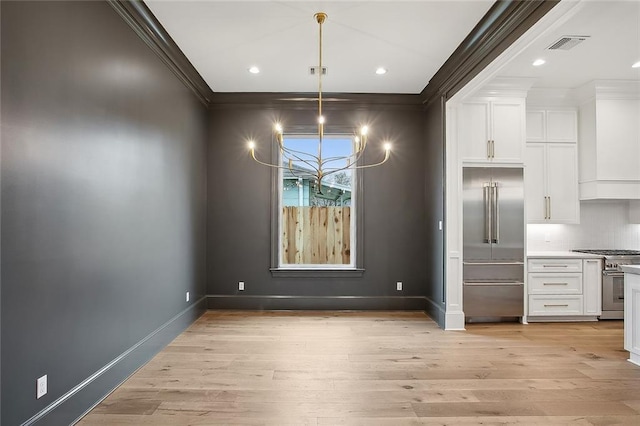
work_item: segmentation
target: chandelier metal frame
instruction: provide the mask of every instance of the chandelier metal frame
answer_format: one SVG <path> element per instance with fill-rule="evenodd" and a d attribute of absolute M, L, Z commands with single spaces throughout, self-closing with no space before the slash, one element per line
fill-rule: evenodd
<path fill-rule="evenodd" d="M 317 130 L 318 146 L 316 155 L 286 147 L 284 143 L 284 130 L 280 123 L 274 124 L 274 136 L 283 163 L 274 164 L 258 159 L 255 152 L 256 143 L 252 140 L 248 142 L 251 159 L 262 165 L 279 169 L 287 170 L 295 177 L 315 176 L 317 191 L 322 192 L 322 180 L 328 176 L 346 170 L 372 168 L 383 164 L 390 158 L 391 144 L 387 142 L 383 144 L 384 156 L 381 161 L 370 164 L 358 164 L 364 154 L 368 141 L 368 126 L 362 126 L 354 137 L 353 154 L 346 156 L 323 157 L 322 151 L 325 129 L 325 119 L 323 115 L 322 95 L 323 59 L 323 36 L 322 27 L 328 15 L 322 11 L 313 15 L 319 27 L 319 53 L 317 75 L 318 73 L 318 109 Z M 301 168 L 294 167 L 295 162 L 301 163 L 310 169 L 302 173 Z M 336 165 L 339 161 L 344 165 Z"/>

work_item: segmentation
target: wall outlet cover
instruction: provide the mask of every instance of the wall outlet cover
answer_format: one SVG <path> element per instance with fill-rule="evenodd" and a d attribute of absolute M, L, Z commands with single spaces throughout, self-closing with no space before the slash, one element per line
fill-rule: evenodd
<path fill-rule="evenodd" d="M 241 281 L 238 284 L 238 290 L 240 291 L 244 291 L 245 289 L 245 283 Z"/>
<path fill-rule="evenodd" d="M 402 291 L 402 286 L 403 286 L 402 282 L 398 282 L 397 281 L 396 286 L 397 291 Z"/>
<path fill-rule="evenodd" d="M 36 398 L 38 399 L 47 394 L 47 375 L 45 375 L 37 379 L 37 393 Z"/>

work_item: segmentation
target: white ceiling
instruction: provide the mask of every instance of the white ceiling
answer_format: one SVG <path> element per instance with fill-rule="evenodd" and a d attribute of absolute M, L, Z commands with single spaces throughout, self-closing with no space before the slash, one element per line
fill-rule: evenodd
<path fill-rule="evenodd" d="M 640 60 L 640 0 L 617 0 L 589 0 L 579 2 L 542 35 L 522 52 L 512 59 L 497 74 L 501 77 L 525 77 L 534 79 L 533 88 L 544 89 L 572 89 L 583 85 L 593 80 L 640 80 L 640 68 L 631 68 L 632 64 Z M 560 38 L 567 35 L 591 36 L 590 38 L 570 50 L 546 50 L 550 45 Z M 537 67 L 532 66 L 533 61 L 539 58 L 546 60 L 544 65 Z"/>
<path fill-rule="evenodd" d="M 351 1 L 183 1 L 145 0 L 147 5 L 214 92 L 317 92 L 317 77 L 309 76 L 309 67 L 318 64 L 318 25 L 312 16 L 321 10 L 329 15 L 323 27 L 323 65 L 329 69 L 323 80 L 323 91 L 337 93 L 420 93 L 435 73 L 493 4 L 493 0 Z M 247 72 L 250 66 L 258 66 L 262 71 L 257 76 Z M 387 67 L 388 73 L 382 76 L 374 74 L 377 67 Z"/>

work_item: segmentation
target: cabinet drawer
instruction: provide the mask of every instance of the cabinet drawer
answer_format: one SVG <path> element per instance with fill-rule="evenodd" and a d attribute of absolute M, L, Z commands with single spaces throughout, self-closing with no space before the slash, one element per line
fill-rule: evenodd
<path fill-rule="evenodd" d="M 582 273 L 528 273 L 528 284 L 529 294 L 582 294 Z"/>
<path fill-rule="evenodd" d="M 541 258 L 537 259 L 528 259 L 528 272 L 582 272 L 582 259 L 552 258 Z"/>
<path fill-rule="evenodd" d="M 534 295 L 530 295 L 528 299 L 529 301 L 528 311 L 530 316 L 564 316 L 583 315 L 583 296 L 579 295 L 571 296 L 549 295 L 548 296 Z"/>

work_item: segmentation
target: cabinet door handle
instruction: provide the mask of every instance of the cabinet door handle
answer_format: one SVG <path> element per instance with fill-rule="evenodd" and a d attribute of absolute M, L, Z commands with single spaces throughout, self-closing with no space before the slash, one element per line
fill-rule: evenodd
<path fill-rule="evenodd" d="M 492 159 L 495 158 L 495 141 L 493 140 L 491 140 L 491 157 Z"/>
<path fill-rule="evenodd" d="M 549 195 L 544 197 L 545 201 L 545 219 L 551 219 L 550 214 L 550 199 Z"/>
<path fill-rule="evenodd" d="M 543 285 L 558 286 L 565 286 L 569 284 L 565 282 L 563 283 L 549 283 L 545 282 L 544 284 L 543 282 Z"/>
<path fill-rule="evenodd" d="M 565 264 L 550 265 L 546 264 L 548 265 L 542 265 L 544 269 L 545 268 L 556 268 L 554 267 L 566 268 L 569 266 Z"/>
<path fill-rule="evenodd" d="M 567 307 L 570 305 L 566 304 L 544 304 L 544 307 Z"/>
<path fill-rule="evenodd" d="M 491 157 L 491 140 L 487 140 L 487 158 L 490 159 Z"/>

